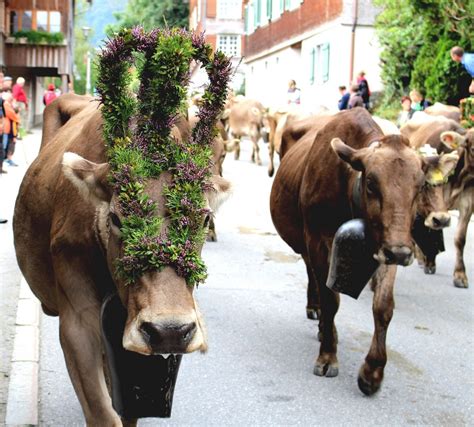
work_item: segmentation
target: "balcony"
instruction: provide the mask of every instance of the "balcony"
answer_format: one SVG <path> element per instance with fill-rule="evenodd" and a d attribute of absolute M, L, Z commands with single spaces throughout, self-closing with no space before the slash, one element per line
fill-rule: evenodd
<path fill-rule="evenodd" d="M 5 60 L 9 67 L 16 67 L 57 69 L 57 75 L 69 74 L 71 68 L 69 48 L 66 40 L 60 43 L 50 44 L 44 42 L 36 43 L 30 43 L 25 39 L 16 39 L 12 36 L 5 39 Z"/>

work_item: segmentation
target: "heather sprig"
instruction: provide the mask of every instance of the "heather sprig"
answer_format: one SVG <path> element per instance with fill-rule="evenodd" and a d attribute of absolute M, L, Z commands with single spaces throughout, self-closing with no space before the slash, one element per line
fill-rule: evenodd
<path fill-rule="evenodd" d="M 123 244 L 123 255 L 117 262 L 118 272 L 129 285 L 146 272 L 170 266 L 191 285 L 200 284 L 206 277 L 206 268 L 199 254 L 199 249 L 205 238 L 204 218 L 211 213 L 206 208 L 204 192 L 210 188 L 209 179 L 211 175 L 211 143 L 216 133 L 215 123 L 224 106 L 231 70 L 230 61 L 220 52 L 213 53 L 211 47 L 205 43 L 203 35 L 179 29 L 155 30 L 147 32 L 137 27 L 123 30 L 108 42 L 101 55 L 98 66 L 99 74 L 97 86 L 103 106 L 104 132 L 111 168 L 110 181 L 118 197 L 120 212 L 122 216 L 121 233 Z M 190 77 L 190 64 L 192 60 L 199 61 L 206 70 L 210 82 L 203 96 L 203 103 L 198 113 L 199 121 L 193 131 L 189 141 L 177 141 L 170 132 L 180 113 L 185 112 L 187 87 Z M 147 180 L 158 178 L 163 171 L 171 174 L 171 181 L 163 190 L 165 209 L 168 214 L 168 222 L 165 230 L 163 219 L 157 217 L 158 206 L 145 194 Z M 138 70 L 139 87 L 137 97 L 131 93 L 130 86 L 133 64 Z"/>

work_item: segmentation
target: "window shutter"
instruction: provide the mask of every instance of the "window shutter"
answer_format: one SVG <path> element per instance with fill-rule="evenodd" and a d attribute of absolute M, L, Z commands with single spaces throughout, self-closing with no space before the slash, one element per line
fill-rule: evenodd
<path fill-rule="evenodd" d="M 284 11 L 285 7 L 285 0 L 279 0 L 280 2 L 280 13 L 281 15 Z"/>
<path fill-rule="evenodd" d="M 330 47 L 328 43 L 327 43 L 322 46 L 322 81 L 325 82 L 329 80 L 329 57 Z"/>
<path fill-rule="evenodd" d="M 271 20 L 272 16 L 272 0 L 267 0 L 266 5 L 266 16 L 267 20 Z"/>
<path fill-rule="evenodd" d="M 310 53 L 310 84 L 314 84 L 315 80 L 315 70 L 316 54 L 316 50 L 317 49 L 313 48 Z"/>
<path fill-rule="evenodd" d="M 247 5 L 245 5 L 244 12 L 244 32 L 245 34 L 249 34 L 249 14 L 249 9 L 248 11 L 249 6 Z"/>

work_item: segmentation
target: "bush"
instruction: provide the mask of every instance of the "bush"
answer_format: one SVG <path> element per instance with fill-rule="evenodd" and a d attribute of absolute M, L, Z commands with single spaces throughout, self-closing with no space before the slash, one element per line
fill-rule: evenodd
<path fill-rule="evenodd" d="M 61 44 L 64 40 L 64 36 L 62 32 L 51 33 L 43 31 L 29 30 L 28 31 L 24 30 L 19 30 L 11 35 L 17 40 L 21 38 L 27 38 L 28 43 L 35 44 L 39 44 L 43 42 L 49 44 Z"/>

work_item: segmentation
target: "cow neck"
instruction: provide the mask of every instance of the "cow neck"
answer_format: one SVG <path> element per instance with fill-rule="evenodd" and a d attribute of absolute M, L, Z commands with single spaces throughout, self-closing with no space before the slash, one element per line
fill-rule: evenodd
<path fill-rule="evenodd" d="M 362 218 L 362 187 L 361 183 L 362 179 L 362 172 L 357 172 L 356 176 L 352 185 L 351 206 L 352 218 Z"/>

